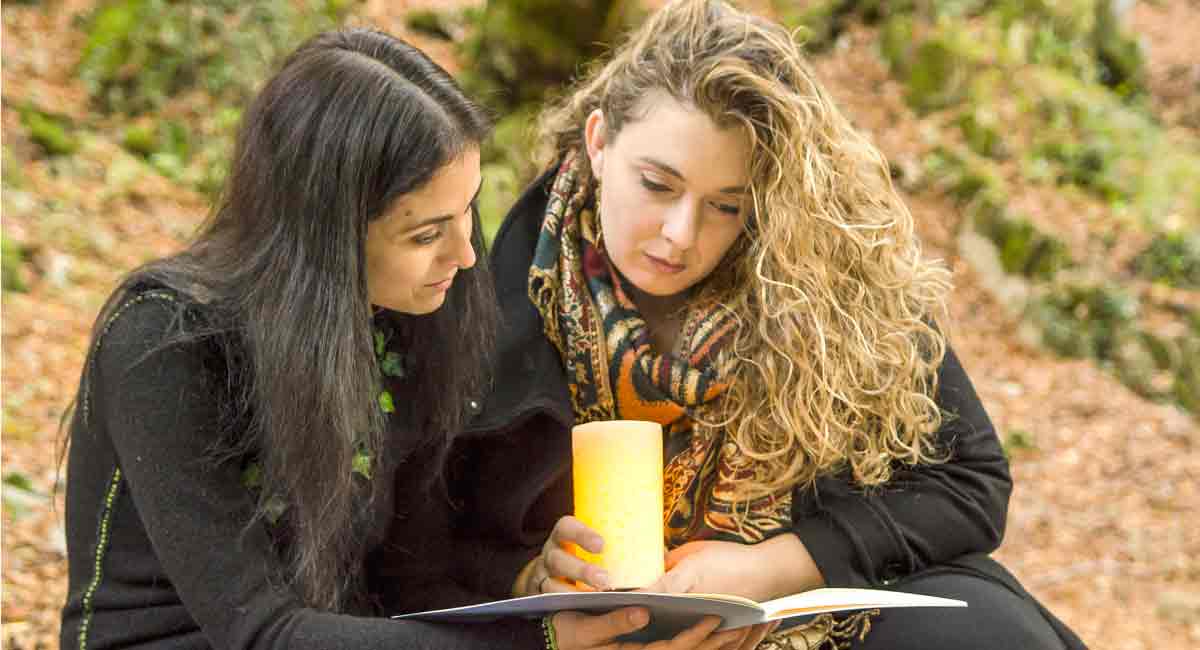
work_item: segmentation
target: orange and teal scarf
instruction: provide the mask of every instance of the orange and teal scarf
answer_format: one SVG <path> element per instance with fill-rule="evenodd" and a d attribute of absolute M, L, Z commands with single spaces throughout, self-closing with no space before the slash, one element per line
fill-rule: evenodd
<path fill-rule="evenodd" d="M 564 362 L 576 423 L 617 419 L 647 420 L 660 423 L 664 428 L 666 452 L 664 514 L 669 549 L 689 541 L 709 539 L 754 543 L 790 528 L 791 491 L 787 490 L 748 503 L 735 501 L 734 484 L 752 475 L 753 466 L 720 427 L 704 424 L 717 419 L 716 404 L 725 389 L 718 357 L 733 334 L 734 316 L 718 305 L 690 306 L 675 351 L 653 351 L 646 324 L 631 298 L 631 288 L 606 255 L 595 209 L 595 183 L 572 155 L 562 163 L 553 183 L 530 274 L 528 293 L 542 315 L 546 335 L 556 346 Z"/>

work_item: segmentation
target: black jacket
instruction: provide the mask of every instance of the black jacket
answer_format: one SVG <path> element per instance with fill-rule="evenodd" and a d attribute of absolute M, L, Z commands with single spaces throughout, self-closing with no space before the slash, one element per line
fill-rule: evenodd
<path fill-rule="evenodd" d="M 544 336 L 540 315 L 527 297 L 527 278 L 544 212 L 551 177 L 549 173 L 533 184 L 516 203 L 499 231 L 493 247 L 492 262 L 504 318 L 494 390 L 484 403 L 484 410 L 460 440 L 455 484 L 460 505 L 457 533 L 461 539 L 488 540 L 483 549 L 474 544 L 476 560 L 465 576 L 473 587 L 497 597 L 506 596 L 519 569 L 535 554 L 558 516 L 571 512 L 569 429 L 574 422 L 562 362 L 555 348 Z M 995 431 L 956 355 L 949 349 L 939 373 L 938 405 L 955 416 L 946 418 L 937 438 L 954 453 L 951 462 L 900 469 L 886 487 L 865 493 L 844 476 L 824 476 L 813 489 L 796 489 L 793 503 L 794 532 L 804 542 L 830 586 L 861 587 L 886 585 L 935 565 L 966 559 L 989 573 L 998 573 L 982 555 L 994 550 L 1002 540 L 1011 485 L 1008 464 Z"/>
<path fill-rule="evenodd" d="M 246 527 L 255 506 L 252 496 L 241 483 L 238 463 L 214 464 L 207 456 L 217 438 L 224 360 L 214 345 L 200 342 L 159 347 L 183 310 L 177 295 L 162 290 L 135 294 L 105 327 L 92 363 L 83 376 L 91 388 L 77 408 L 87 412 L 72 429 L 66 496 L 66 527 L 69 563 L 69 594 L 63 612 L 60 645 L 65 648 L 287 649 L 518 648 L 536 649 L 544 645 L 537 624 L 523 621 L 459 627 L 330 614 L 306 608 L 279 578 L 282 567 L 277 548 L 265 526 Z M 450 582 L 445 501 L 423 495 L 413 487 L 427 469 L 415 455 L 404 462 L 385 460 L 376 470 L 394 477 L 394 488 L 373 504 L 374 521 L 361 542 L 373 550 L 365 566 L 384 613 L 477 601 Z"/>
<path fill-rule="evenodd" d="M 527 295 L 528 276 L 553 177 L 551 170 L 529 187 L 508 214 L 495 239 L 491 259 L 503 315 L 493 392 L 484 400 L 483 411 L 459 438 L 452 483 L 459 506 L 453 530 L 459 544 L 460 578 L 468 589 L 499 598 L 508 597 L 517 573 L 539 551 L 556 519 L 572 511 L 570 435 L 573 417 L 563 365 L 558 352 L 544 335 L 541 317 Z M 1032 597 L 1007 570 L 987 555 L 1001 543 L 1012 484 L 1008 464 L 996 432 L 956 355 L 949 348 L 940 369 L 936 403 L 949 414 L 936 437 L 953 455 L 948 463 L 901 468 L 884 488 L 865 492 L 845 476 L 824 476 L 810 489 L 797 489 L 793 496 L 793 532 L 802 540 L 830 587 L 902 586 L 907 578 L 950 571 L 986 579 L 1032 602 L 1069 648 L 1083 648 L 1077 637 Z"/>

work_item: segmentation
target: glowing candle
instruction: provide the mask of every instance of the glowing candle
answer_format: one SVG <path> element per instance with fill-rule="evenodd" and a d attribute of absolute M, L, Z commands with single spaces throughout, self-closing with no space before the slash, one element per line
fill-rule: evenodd
<path fill-rule="evenodd" d="M 658 423 L 637 421 L 599 421 L 576 426 L 573 430 L 573 472 L 575 516 L 603 537 L 605 544 L 602 554 L 593 554 L 580 549 L 574 549 L 580 557 L 604 568 L 609 574 L 612 587 L 618 589 L 640 588 L 652 583 L 664 573 L 663 496 L 663 462 L 662 429 Z"/>

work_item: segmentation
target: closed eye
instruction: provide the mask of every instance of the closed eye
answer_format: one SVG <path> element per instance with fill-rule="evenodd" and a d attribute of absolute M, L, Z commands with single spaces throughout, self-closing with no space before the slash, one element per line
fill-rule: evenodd
<path fill-rule="evenodd" d="M 671 190 L 669 186 L 653 182 L 647 178 L 643 177 L 641 179 L 642 185 L 647 189 L 653 192 L 660 193 L 667 192 Z"/>
<path fill-rule="evenodd" d="M 442 230 L 439 228 L 434 230 L 420 234 L 412 238 L 412 241 L 418 245 L 428 245 L 433 243 L 442 237 Z"/>

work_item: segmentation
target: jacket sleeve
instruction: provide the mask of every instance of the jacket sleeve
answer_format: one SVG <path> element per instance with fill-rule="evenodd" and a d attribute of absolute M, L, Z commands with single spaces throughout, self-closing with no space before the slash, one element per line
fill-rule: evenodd
<path fill-rule="evenodd" d="M 509 598 L 516 575 L 528 562 L 539 554 L 558 517 L 571 512 L 568 456 L 564 456 L 564 449 L 569 449 L 569 439 L 548 415 L 538 414 L 509 423 L 508 432 L 492 431 L 485 435 L 459 441 L 455 475 L 460 479 L 453 482 L 456 506 L 454 532 L 459 580 L 465 587 L 494 599 Z"/>
<path fill-rule="evenodd" d="M 355 649 L 540 647 L 541 641 L 537 625 L 516 621 L 482 625 L 449 626 L 332 614 L 304 607 L 295 595 L 276 578 L 283 571 L 268 532 L 263 526 L 246 527 L 254 507 L 235 463 L 213 464 L 209 447 L 218 435 L 219 407 L 202 344 L 160 345 L 174 315 L 174 306 L 149 299 L 133 306 L 113 323 L 97 353 L 93 379 L 95 415 L 112 440 L 122 478 L 158 560 L 187 611 L 212 646 L 219 649 Z"/>
<path fill-rule="evenodd" d="M 952 455 L 945 463 L 898 467 L 888 484 L 868 491 L 854 485 L 847 475 L 820 478 L 814 488 L 798 489 L 793 497 L 794 532 L 799 535 L 830 587 L 863 587 L 887 585 L 908 574 L 968 553 L 993 551 L 1002 540 L 1012 483 L 1008 464 L 996 432 L 956 355 L 949 347 L 938 373 L 937 403 L 943 412 L 943 423 L 937 434 L 938 443 Z"/>

